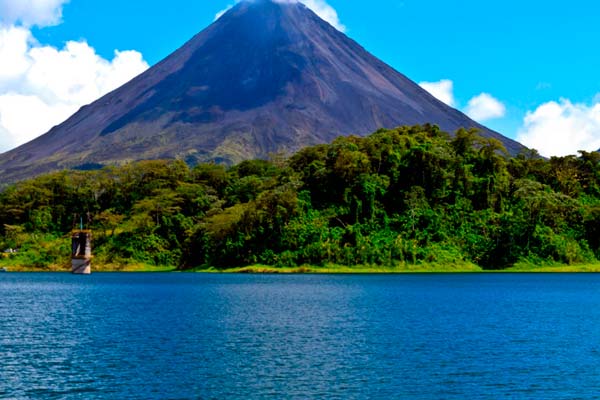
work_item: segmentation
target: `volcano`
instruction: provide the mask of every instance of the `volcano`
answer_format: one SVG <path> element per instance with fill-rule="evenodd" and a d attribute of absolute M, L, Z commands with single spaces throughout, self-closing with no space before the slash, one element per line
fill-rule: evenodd
<path fill-rule="evenodd" d="M 477 128 L 482 136 L 499 139 L 512 155 L 521 150 L 523 146 L 475 122 L 462 113 L 442 103 L 409 79 L 372 55 L 299 2 L 279 2 L 271 0 L 241 2 L 171 55 L 128 83 L 80 110 L 66 121 L 39 138 L 0 156 L 0 176 L 5 183 L 57 169 L 94 167 L 144 159 L 179 158 L 191 163 L 206 161 L 233 163 L 246 159 L 267 157 L 272 152 L 291 152 L 305 146 L 329 142 L 339 135 L 366 135 L 380 128 L 429 123 L 438 125 L 444 131 L 453 132 L 459 128 Z"/>

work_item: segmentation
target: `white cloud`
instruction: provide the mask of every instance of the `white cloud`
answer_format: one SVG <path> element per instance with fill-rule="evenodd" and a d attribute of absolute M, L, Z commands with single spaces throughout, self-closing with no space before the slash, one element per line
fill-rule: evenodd
<path fill-rule="evenodd" d="M 478 122 L 481 122 L 493 119 L 504 117 L 506 113 L 506 108 L 504 104 L 494 97 L 487 93 L 482 93 L 474 97 L 468 102 L 465 112 L 469 117 Z"/>
<path fill-rule="evenodd" d="M 576 154 L 579 150 L 594 151 L 600 149 L 600 97 L 590 104 L 573 103 L 567 99 L 562 99 L 558 102 L 553 101 L 541 105 L 535 111 L 526 113 L 523 126 L 518 132 L 517 140 L 529 147 L 536 149 L 544 156 L 560 156 Z"/>
<path fill-rule="evenodd" d="M 228 5 L 227 7 L 217 13 L 216 14 L 214 18 L 215 21 L 222 17 L 226 12 L 233 8 L 233 5 Z"/>
<path fill-rule="evenodd" d="M 28 28 L 15 26 L 0 26 L 0 106 L 0 153 L 31 140 L 47 131 L 53 126 L 62 122 L 82 106 L 91 102 L 121 85 L 148 68 L 140 53 L 135 51 L 116 51 L 112 60 L 107 60 L 99 56 L 91 46 L 82 41 L 68 41 L 62 50 L 51 46 L 38 45 Z"/>
<path fill-rule="evenodd" d="M 6 146 L 5 149 L 21 144 L 36 137 L 38 133 L 42 133 L 48 131 L 50 127 L 58 124 L 63 121 L 75 111 L 73 105 L 66 103 L 60 103 L 48 104 L 38 96 L 12 93 L 0 96 L 0 146 Z"/>
<path fill-rule="evenodd" d="M 306 6 L 312 10 L 323 19 L 328 22 L 337 29 L 342 32 L 346 32 L 346 27 L 340 22 L 339 17 L 336 10 L 325 1 L 323 0 L 301 0 Z"/>
<path fill-rule="evenodd" d="M 336 10 L 324 0 L 274 0 L 279 3 L 294 3 L 299 2 L 304 4 L 320 17 L 342 32 L 346 32 L 346 27 L 341 22 Z M 233 5 L 229 5 L 224 9 L 218 12 L 215 16 L 215 20 L 219 19 L 223 15 L 233 7 Z M 242 0 L 237 0 L 236 3 L 240 2 Z"/>
<path fill-rule="evenodd" d="M 522 127 L 518 130 L 516 139 L 526 146 L 538 150 L 540 154 L 547 157 L 577 154 L 578 150 L 593 151 L 600 149 L 600 92 L 594 98 L 591 104 L 574 103 L 567 99 L 562 99 L 558 102 L 549 102 L 541 105 L 536 109 L 527 113 L 524 119 Z M 471 118 L 479 122 L 483 122 L 491 119 L 504 117 L 506 113 L 505 105 L 488 93 L 482 93 L 470 99 L 467 105 L 463 111 Z M 456 108 L 453 80 L 442 80 L 437 82 L 421 82 L 419 85 L 441 101 Z"/>
<path fill-rule="evenodd" d="M 502 117 L 506 114 L 506 106 L 488 93 L 482 93 L 470 99 L 466 107 L 463 111 L 471 118 L 479 122 Z M 457 103 L 454 94 L 454 84 L 452 80 L 446 79 L 434 82 L 421 82 L 419 85 L 439 100 L 451 107 L 457 107 Z"/>
<path fill-rule="evenodd" d="M 30 32 L 23 28 L 16 28 L 16 27 L 5 29 L 0 26 L 0 60 L 3 60 L 0 63 L 0 90 L 8 85 L 17 83 L 14 81 L 24 74 L 28 68 L 29 64 L 26 55 L 28 48 L 28 43 L 30 40 Z"/>
<path fill-rule="evenodd" d="M 5 25 L 11 25 L 20 24 L 28 27 L 36 25 L 41 27 L 54 25 L 59 23 L 62 17 L 62 6 L 70 0 L 0 0 L 0 22 Z"/>
<path fill-rule="evenodd" d="M 446 104 L 452 107 L 455 107 L 455 102 L 453 90 L 453 81 L 446 79 L 435 82 L 423 82 L 419 83 L 420 86 L 436 98 Z"/>

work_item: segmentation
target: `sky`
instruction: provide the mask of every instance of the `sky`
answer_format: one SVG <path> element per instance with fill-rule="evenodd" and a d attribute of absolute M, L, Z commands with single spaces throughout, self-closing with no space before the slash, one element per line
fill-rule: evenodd
<path fill-rule="evenodd" d="M 592 151 L 600 148 L 600 25 L 596 22 L 600 12 L 600 3 L 587 0 L 527 0 L 479 1 L 471 0 L 377 0 L 369 2 L 354 0 L 302 0 L 312 9 L 375 55 L 444 101 L 487 126 L 538 150 L 544 156 L 576 154 L 578 150 Z M 165 57 L 215 20 L 216 16 L 234 4 L 235 0 L 151 0 L 139 1 L 105 0 L 0 0 L 0 153 L 28 141 L 63 121 L 82 106 L 121 85 Z"/>

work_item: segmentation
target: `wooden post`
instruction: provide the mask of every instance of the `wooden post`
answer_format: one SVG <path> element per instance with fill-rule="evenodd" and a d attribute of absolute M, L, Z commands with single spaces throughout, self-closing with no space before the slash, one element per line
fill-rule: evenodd
<path fill-rule="evenodd" d="M 91 274 L 91 266 L 92 252 L 91 248 L 92 234 L 91 230 L 85 230 L 81 229 L 72 231 L 72 274 Z"/>

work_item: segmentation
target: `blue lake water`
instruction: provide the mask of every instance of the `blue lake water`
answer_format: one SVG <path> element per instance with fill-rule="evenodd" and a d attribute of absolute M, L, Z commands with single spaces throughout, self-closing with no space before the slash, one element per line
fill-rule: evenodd
<path fill-rule="evenodd" d="M 390 399 L 488 399 L 511 398 L 536 399 L 600 399 L 600 275 L 536 274 L 463 275 L 301 276 L 168 274 L 96 274 L 87 277 L 64 274 L 0 274 L 0 399 L 261 399 L 265 398 Z"/>

